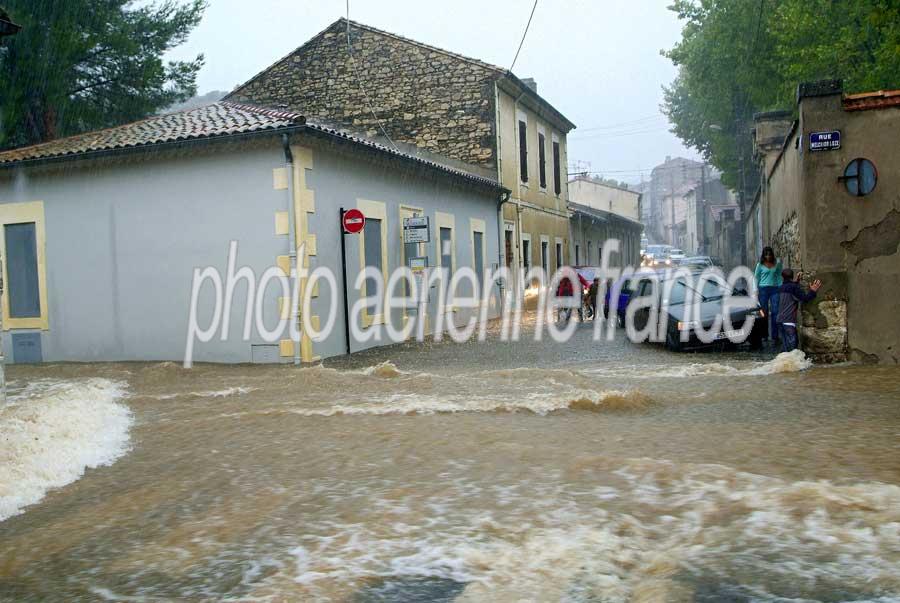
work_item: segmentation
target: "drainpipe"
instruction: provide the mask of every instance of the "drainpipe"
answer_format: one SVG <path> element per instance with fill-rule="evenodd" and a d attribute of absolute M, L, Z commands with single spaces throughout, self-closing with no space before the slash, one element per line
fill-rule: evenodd
<path fill-rule="evenodd" d="M 498 231 L 498 270 L 504 266 L 505 248 L 505 224 L 503 216 L 503 205 L 509 200 L 511 192 L 507 191 L 502 191 L 499 197 L 497 207 Z M 504 285 L 502 279 L 498 279 L 498 284 L 500 300 L 500 309 L 502 314 L 504 307 Z"/>
<path fill-rule="evenodd" d="M 287 202 L 289 221 L 289 248 L 290 265 L 296 279 L 299 275 L 297 251 L 297 237 L 294 204 L 294 183 L 293 156 L 290 147 L 290 135 L 285 132 L 282 136 L 282 143 L 285 160 L 285 167 L 287 171 Z M 297 325 L 299 317 L 299 300 L 291 300 L 290 325 Z M 301 365 L 300 339 L 293 342 L 293 365 Z M 298 286 L 296 291 L 300 291 Z"/>

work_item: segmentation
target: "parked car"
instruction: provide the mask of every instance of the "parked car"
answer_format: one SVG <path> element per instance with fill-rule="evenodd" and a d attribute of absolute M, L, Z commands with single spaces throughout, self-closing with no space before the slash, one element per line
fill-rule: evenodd
<path fill-rule="evenodd" d="M 715 262 L 714 259 L 709 256 L 695 256 L 691 257 L 687 257 L 680 261 L 679 266 L 686 267 L 690 269 L 696 269 L 700 270 L 713 267 L 719 267 L 720 265 Z"/>
<path fill-rule="evenodd" d="M 728 286 L 724 278 L 717 276 L 704 282 L 701 290 L 695 289 L 696 283 L 689 283 L 685 276 L 674 271 L 663 271 L 639 280 L 629 299 L 629 303 L 640 297 L 656 295 L 656 303 L 659 310 L 655 327 L 659 328 L 660 322 L 665 321 L 665 347 L 673 352 L 721 343 L 727 343 L 735 339 L 747 341 L 754 350 L 761 347 L 766 329 L 765 313 L 754 299 L 747 308 L 731 308 L 731 329 L 726 331 L 724 321 L 713 341 L 709 343 L 701 341 L 697 334 L 698 329 L 710 330 L 718 316 L 723 315 L 725 297 L 728 292 Z M 634 326 L 639 331 L 646 328 L 651 318 L 650 307 L 637 309 L 634 316 Z M 700 309 L 695 315 L 686 313 L 691 309 L 685 302 L 690 288 Z M 736 290 L 733 295 L 747 295 L 746 291 Z M 750 333 L 745 330 L 745 326 L 751 317 Z M 682 332 L 688 332 L 686 341 L 682 341 Z M 658 286 L 654 287 L 653 279 L 658 280 Z M 667 292 L 668 298 L 662 299 Z"/>
<path fill-rule="evenodd" d="M 673 265 L 679 265 L 681 261 L 686 258 L 686 254 L 681 249 L 675 248 L 671 248 L 668 252 L 668 257 L 671 261 Z"/>

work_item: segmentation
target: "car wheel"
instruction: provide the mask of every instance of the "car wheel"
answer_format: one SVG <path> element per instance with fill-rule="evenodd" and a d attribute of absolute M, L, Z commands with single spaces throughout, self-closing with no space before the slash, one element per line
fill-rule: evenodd
<path fill-rule="evenodd" d="M 669 351 L 676 352 L 682 351 L 683 347 L 683 343 L 681 339 L 680 333 L 674 325 L 670 325 L 667 331 L 665 346 Z"/>
<path fill-rule="evenodd" d="M 763 348 L 763 342 L 765 334 L 765 329 L 759 327 L 759 320 L 757 320 L 752 329 L 748 341 L 751 350 L 759 350 Z"/>

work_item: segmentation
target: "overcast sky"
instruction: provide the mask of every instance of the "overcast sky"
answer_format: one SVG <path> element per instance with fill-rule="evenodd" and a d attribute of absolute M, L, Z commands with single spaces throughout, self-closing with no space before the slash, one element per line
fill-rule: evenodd
<path fill-rule="evenodd" d="M 616 179 L 639 182 L 641 170 L 651 168 L 670 156 L 697 157 L 670 133 L 659 108 L 662 98 L 661 87 L 674 79 L 675 69 L 659 52 L 672 46 L 679 37 L 681 24 L 666 7 L 670 0 L 539 0 L 525 43 L 514 69 L 517 76 L 536 78 L 539 93 L 578 126 L 569 136 L 569 161 Z M 211 0 L 205 16 L 187 43 L 172 53 L 172 58 L 186 58 L 203 52 L 207 63 L 199 75 L 198 92 L 230 90 L 301 44 L 346 13 L 345 0 Z M 532 6 L 532 0 L 350 0 L 351 19 L 507 68 L 514 56 Z"/>

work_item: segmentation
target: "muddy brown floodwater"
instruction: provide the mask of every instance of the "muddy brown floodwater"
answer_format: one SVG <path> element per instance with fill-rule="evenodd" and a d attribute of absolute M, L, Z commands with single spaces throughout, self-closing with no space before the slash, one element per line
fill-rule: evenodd
<path fill-rule="evenodd" d="M 733 353 L 676 355 L 623 341 L 594 343 L 584 327 L 569 345 L 537 342 L 401 345 L 314 367 L 202 365 L 187 371 L 172 363 L 10 366 L 12 400 L 0 414 L 0 601 L 572 601 L 900 601 L 900 368 L 861 366 L 806 367 L 802 359 Z"/>

